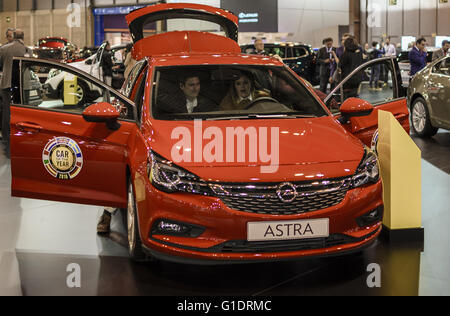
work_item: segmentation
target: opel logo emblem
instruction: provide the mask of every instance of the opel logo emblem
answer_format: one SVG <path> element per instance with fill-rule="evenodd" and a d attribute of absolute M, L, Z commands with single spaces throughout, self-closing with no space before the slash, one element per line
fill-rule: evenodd
<path fill-rule="evenodd" d="M 280 200 L 285 203 L 289 203 L 295 200 L 298 194 L 298 193 L 295 187 L 292 183 L 287 182 L 279 185 L 277 189 L 277 195 Z"/>

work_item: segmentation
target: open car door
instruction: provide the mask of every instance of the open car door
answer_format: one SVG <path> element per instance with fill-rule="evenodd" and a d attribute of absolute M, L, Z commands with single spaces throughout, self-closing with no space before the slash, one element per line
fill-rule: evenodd
<path fill-rule="evenodd" d="M 228 11 L 218 8 L 205 5 L 186 3 L 169 3 L 163 4 L 151 5 L 134 11 L 128 14 L 126 18 L 134 43 L 144 38 L 144 31 L 145 25 L 159 21 L 165 21 L 171 19 L 190 19 L 211 22 L 219 25 L 225 33 L 227 37 L 237 42 L 238 40 L 238 18 Z"/>
<path fill-rule="evenodd" d="M 335 116 L 340 117 L 341 115 L 339 108 L 348 98 L 354 97 L 362 99 L 368 102 L 374 106 L 374 110 L 369 116 L 351 117 L 349 122 L 342 124 L 346 129 L 360 139 L 366 145 L 370 147 L 377 136 L 378 124 L 378 111 L 382 110 L 391 112 L 403 127 L 408 134 L 410 129 L 409 122 L 409 114 L 407 106 L 406 94 L 406 90 L 402 85 L 401 73 L 397 62 L 393 56 L 368 61 L 357 68 L 340 82 L 325 99 L 324 101 L 327 106 Z"/>
<path fill-rule="evenodd" d="M 36 59 L 18 58 L 14 61 L 13 94 L 13 102 L 11 106 L 11 139 L 12 196 L 116 207 L 126 207 L 127 199 L 127 167 L 131 137 L 137 134 L 136 112 L 134 103 L 119 93 L 88 74 L 67 65 Z M 34 73 L 38 71 L 49 73 L 64 72 L 64 88 L 62 93 L 53 94 L 43 88 Z M 92 109 L 97 109 L 97 114 L 106 109 L 115 116 L 113 120 L 109 120 L 93 114 Z M 79 89 L 79 87 L 89 87 L 89 89 Z"/>

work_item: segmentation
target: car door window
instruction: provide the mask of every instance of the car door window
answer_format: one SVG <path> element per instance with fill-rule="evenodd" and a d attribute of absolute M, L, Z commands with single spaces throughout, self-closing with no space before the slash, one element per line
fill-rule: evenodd
<path fill-rule="evenodd" d="M 302 57 L 306 57 L 308 54 L 307 50 L 305 48 L 301 47 L 294 47 L 294 57 L 298 57 L 296 58 Z"/>
<path fill-rule="evenodd" d="M 438 74 L 449 76 L 450 76 L 450 56 L 442 61 L 437 63 L 433 68 L 433 73 Z"/>
<path fill-rule="evenodd" d="M 327 101 L 328 108 L 335 114 L 339 114 L 339 107 L 345 100 L 351 97 L 356 97 L 367 101 L 373 105 L 378 106 L 396 98 L 397 96 L 395 77 L 393 67 L 391 60 L 379 60 L 381 61 L 370 62 L 367 66 L 361 68 L 350 76 L 342 80 L 336 88 L 331 97 Z"/>
<path fill-rule="evenodd" d="M 32 61 L 23 61 L 21 69 L 21 105 L 35 107 L 45 110 L 63 112 L 74 114 L 82 114 L 85 108 L 94 103 L 106 102 L 115 106 L 121 112 L 120 119 L 134 120 L 135 114 L 134 104 L 129 102 L 100 82 L 87 76 L 78 70 L 69 68 L 59 64 L 49 64 L 45 62 Z"/>
<path fill-rule="evenodd" d="M 291 58 L 295 55 L 293 55 L 293 51 L 292 47 L 287 47 L 286 50 L 286 58 Z"/>

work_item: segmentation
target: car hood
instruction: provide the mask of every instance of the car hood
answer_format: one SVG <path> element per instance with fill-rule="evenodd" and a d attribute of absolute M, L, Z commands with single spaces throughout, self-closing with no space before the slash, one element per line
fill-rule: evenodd
<path fill-rule="evenodd" d="M 282 179 L 288 181 L 313 180 L 317 178 L 333 178 L 351 175 L 355 172 L 363 156 L 364 150 L 362 143 L 347 131 L 332 117 L 315 118 L 209 121 L 166 121 L 154 120 L 151 125 L 149 139 L 150 147 L 154 152 L 184 168 L 202 178 L 215 181 L 228 181 L 237 182 L 252 179 L 256 181 L 271 181 Z M 246 129 L 252 136 L 252 141 L 249 142 L 250 137 L 246 137 L 245 144 L 239 143 L 238 137 L 230 137 L 234 131 L 241 136 Z M 239 159 L 238 154 L 245 154 L 245 159 Z M 254 153 L 252 159 L 249 151 Z"/>

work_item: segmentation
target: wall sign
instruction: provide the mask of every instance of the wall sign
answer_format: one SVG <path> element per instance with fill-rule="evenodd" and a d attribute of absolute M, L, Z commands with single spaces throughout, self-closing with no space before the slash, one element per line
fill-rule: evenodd
<path fill-rule="evenodd" d="M 234 14 L 239 17 L 239 32 L 278 32 L 278 1 L 270 0 L 249 0 L 245 1 L 239 0 L 221 0 L 221 8 L 231 11 Z"/>

